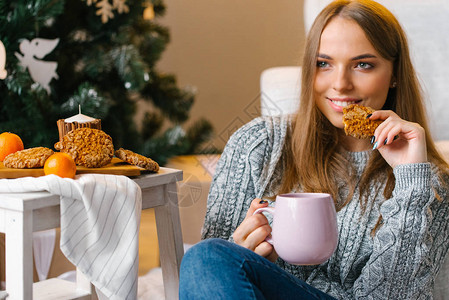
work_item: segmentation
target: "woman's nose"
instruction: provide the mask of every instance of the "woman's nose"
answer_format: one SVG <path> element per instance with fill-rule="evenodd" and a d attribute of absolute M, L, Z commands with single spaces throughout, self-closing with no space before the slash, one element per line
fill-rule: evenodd
<path fill-rule="evenodd" d="M 350 70 L 348 70 L 345 68 L 337 68 L 339 69 L 335 70 L 335 75 L 333 79 L 333 89 L 337 91 L 345 91 L 350 90 L 353 88 L 353 84 Z"/>

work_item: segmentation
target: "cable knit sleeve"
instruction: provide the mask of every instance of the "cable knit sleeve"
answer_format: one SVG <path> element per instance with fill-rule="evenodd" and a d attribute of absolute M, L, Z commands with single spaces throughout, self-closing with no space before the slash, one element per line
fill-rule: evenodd
<path fill-rule="evenodd" d="M 274 118 L 260 117 L 243 126 L 231 136 L 219 160 L 209 193 L 205 220 L 202 232 L 202 239 L 214 237 L 232 240 L 232 234 L 244 218 L 252 200 L 257 197 L 261 197 L 276 163 L 280 155 L 286 130 L 286 123 Z"/>
<path fill-rule="evenodd" d="M 373 238 L 373 248 L 368 260 L 362 269 L 352 288 L 346 290 L 337 282 L 328 280 L 324 272 L 318 272 L 307 282 L 322 286 L 329 293 L 339 298 L 348 299 L 431 299 L 434 280 L 447 252 L 449 244 L 449 201 L 446 189 L 442 187 L 436 174 L 429 163 L 401 165 L 394 169 L 396 182 L 392 197 L 380 205 L 380 212 L 383 218 L 383 223 Z"/>

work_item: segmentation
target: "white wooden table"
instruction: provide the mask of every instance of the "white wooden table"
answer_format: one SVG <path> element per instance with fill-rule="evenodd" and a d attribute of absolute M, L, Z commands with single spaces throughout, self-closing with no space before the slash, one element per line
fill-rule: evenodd
<path fill-rule="evenodd" d="M 32 232 L 60 227 L 60 218 L 59 197 L 46 192 L 34 192 L 32 193 L 0 193 L 0 232 L 5 233 L 6 275 L 6 290 L 9 295 L 8 300 L 37 299 L 96 299 L 95 289 L 81 272 L 77 271 L 77 282 L 73 283 L 57 279 L 50 279 L 33 284 L 33 267 Z M 160 256 L 166 299 L 178 299 L 179 269 L 183 253 L 183 243 L 179 215 L 176 182 L 182 180 L 182 170 L 162 168 L 157 174 L 148 174 L 139 176 L 132 179 L 142 188 L 142 209 L 155 208 L 155 213 L 160 252 Z"/>

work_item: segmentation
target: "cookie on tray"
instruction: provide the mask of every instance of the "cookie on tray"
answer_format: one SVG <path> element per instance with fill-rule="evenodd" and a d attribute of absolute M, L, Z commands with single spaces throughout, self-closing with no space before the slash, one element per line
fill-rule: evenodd
<path fill-rule="evenodd" d="M 373 120 L 367 119 L 367 116 L 375 111 L 373 108 L 367 107 L 355 104 L 351 104 L 343 108 L 343 118 L 344 128 L 346 135 L 349 135 L 359 139 L 364 139 L 371 138 L 374 134 L 375 129 L 383 122 L 380 120 Z"/>
<path fill-rule="evenodd" d="M 72 157 L 77 165 L 92 168 L 98 168 L 106 165 L 111 162 L 114 152 L 113 142 L 111 137 L 101 130 L 89 128 L 80 128 L 71 131 L 65 135 L 61 141 L 55 144 L 55 149 L 68 154 Z"/>
<path fill-rule="evenodd" d="M 3 162 L 5 167 L 12 168 L 18 168 L 22 169 L 29 168 L 39 168 L 44 166 L 46 159 L 52 155 L 54 151 L 48 148 L 44 147 L 37 147 L 33 148 L 30 148 L 19 151 L 12 153 L 5 157 Z"/>
<path fill-rule="evenodd" d="M 125 149 L 121 148 L 120 149 L 115 151 L 115 156 L 128 163 L 134 165 L 138 166 L 145 169 L 153 172 L 157 172 L 159 171 L 159 167 L 158 163 L 153 160 L 152 159 Z"/>

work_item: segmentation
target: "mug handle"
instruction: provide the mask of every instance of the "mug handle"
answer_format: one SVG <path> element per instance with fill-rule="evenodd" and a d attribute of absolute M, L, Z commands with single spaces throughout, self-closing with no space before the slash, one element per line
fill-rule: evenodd
<path fill-rule="evenodd" d="M 266 212 L 272 214 L 274 217 L 275 209 L 271 207 L 263 207 L 265 208 L 260 208 L 256 210 L 253 214 L 254 215 L 259 213 Z M 273 245 L 273 241 L 272 236 L 267 236 L 264 240 L 272 245 Z"/>

